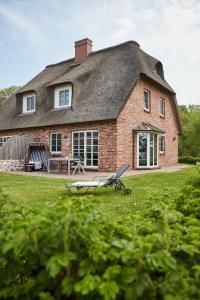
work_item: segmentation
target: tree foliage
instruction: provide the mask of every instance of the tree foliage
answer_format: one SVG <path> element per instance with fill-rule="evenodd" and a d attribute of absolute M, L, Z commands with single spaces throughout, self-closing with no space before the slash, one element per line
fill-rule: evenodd
<path fill-rule="evenodd" d="M 1 214 L 0 227 L 0 299 L 13 299 L 36 300 L 65 299 L 88 300 L 95 299 L 116 300 L 120 299 L 143 300 L 192 300 L 200 299 L 199 281 L 200 277 L 200 174 L 187 185 L 176 198 L 169 198 L 167 193 L 162 199 L 158 198 L 146 215 L 136 215 L 119 217 L 115 220 L 105 213 L 100 212 L 97 208 L 93 197 L 59 199 L 56 203 L 46 202 L 42 211 L 36 207 L 22 206 L 0 193 Z"/>
<path fill-rule="evenodd" d="M 21 87 L 19 86 L 14 86 L 16 85 L 5 88 L 1 89 L 0 90 L 0 97 L 6 97 L 11 95 L 18 91 Z"/>
<path fill-rule="evenodd" d="M 179 155 L 182 156 L 190 156 L 199 157 L 200 155 L 200 108 L 196 108 L 193 106 L 187 106 L 189 107 L 184 106 L 180 106 L 179 108 L 182 122 L 183 126 L 183 135 L 180 137 L 179 142 Z"/>

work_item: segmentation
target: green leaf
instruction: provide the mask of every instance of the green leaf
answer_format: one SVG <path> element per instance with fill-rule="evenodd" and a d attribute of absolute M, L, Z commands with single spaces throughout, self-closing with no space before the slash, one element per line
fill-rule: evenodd
<path fill-rule="evenodd" d="M 116 297 L 119 292 L 119 288 L 116 282 L 114 281 L 111 281 L 107 282 L 102 282 L 99 287 L 99 291 L 102 296 L 103 296 L 105 300 L 109 300 L 116 299 Z"/>

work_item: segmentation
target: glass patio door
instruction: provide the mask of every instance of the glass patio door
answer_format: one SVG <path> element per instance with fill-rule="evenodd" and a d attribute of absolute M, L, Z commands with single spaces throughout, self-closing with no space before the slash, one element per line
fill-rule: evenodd
<path fill-rule="evenodd" d="M 98 132 L 96 131 L 83 131 L 81 132 L 74 132 L 73 135 L 73 146 L 72 153 L 73 157 L 77 156 L 81 156 L 83 158 L 85 167 L 92 168 L 97 168 L 98 166 Z"/>
<path fill-rule="evenodd" d="M 152 167 L 156 167 L 158 164 L 158 155 L 157 134 L 155 133 L 140 132 L 139 134 L 138 132 L 137 145 L 137 165 L 139 168 Z"/>

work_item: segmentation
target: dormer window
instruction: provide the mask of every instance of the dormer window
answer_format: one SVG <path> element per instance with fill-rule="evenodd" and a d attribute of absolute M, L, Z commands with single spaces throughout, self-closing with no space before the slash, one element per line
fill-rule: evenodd
<path fill-rule="evenodd" d="M 23 113 L 31 113 L 35 112 L 36 100 L 36 95 L 34 94 L 26 94 L 28 95 L 24 95 L 23 98 Z"/>
<path fill-rule="evenodd" d="M 66 86 L 59 87 L 55 89 L 54 103 L 54 107 L 57 108 L 64 108 L 71 107 L 72 89 L 71 85 L 64 85 Z"/>

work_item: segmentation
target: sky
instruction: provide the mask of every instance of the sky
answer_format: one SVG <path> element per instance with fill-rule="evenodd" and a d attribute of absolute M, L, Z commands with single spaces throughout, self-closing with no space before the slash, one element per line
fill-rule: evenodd
<path fill-rule="evenodd" d="M 40 72 L 46 65 L 64 60 L 74 56 L 74 41 L 87 37 L 93 41 L 93 51 L 97 50 L 130 40 L 134 40 L 138 42 L 143 50 L 162 61 L 166 79 L 176 92 L 179 104 L 200 104 L 199 88 L 200 80 L 200 0 L 71 0 L 0 0 L 0 89 L 12 85 L 23 85 Z"/>

